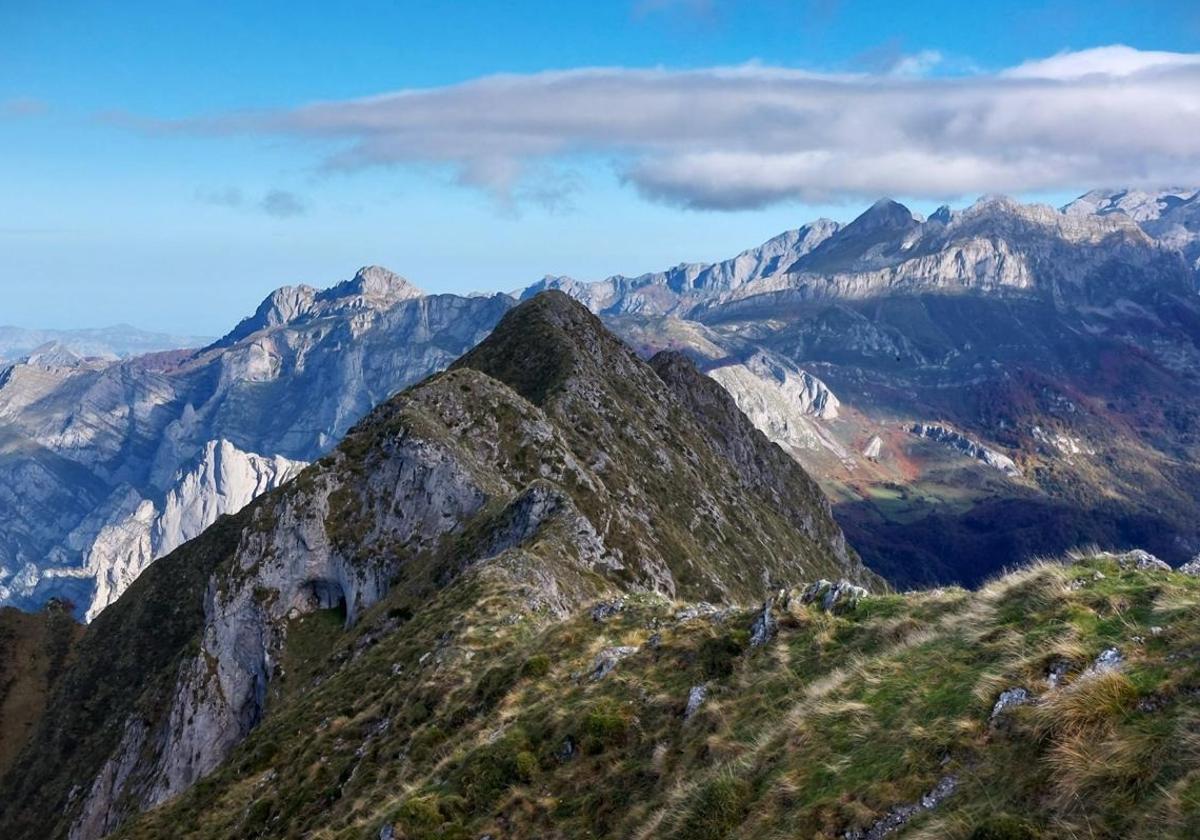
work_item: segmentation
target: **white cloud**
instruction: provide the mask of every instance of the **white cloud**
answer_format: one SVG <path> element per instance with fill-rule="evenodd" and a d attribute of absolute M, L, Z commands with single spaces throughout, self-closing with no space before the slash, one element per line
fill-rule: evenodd
<path fill-rule="evenodd" d="M 930 78 L 921 75 L 941 59 L 934 51 L 916 55 L 900 71 L 834 75 L 755 65 L 684 71 L 606 68 L 488 77 L 449 87 L 402 91 L 363 99 L 317 103 L 294 109 L 150 124 L 154 130 L 217 134 L 257 133 L 326 140 L 338 149 L 324 161 L 329 167 L 353 169 L 381 165 L 443 164 L 453 168 L 461 182 L 507 198 L 538 192 L 531 180 L 565 160 L 589 155 L 611 161 L 624 180 L 652 199 L 696 207 L 737 209 L 793 199 L 834 200 L 896 194 L 939 199 L 979 193 L 1076 189 L 1100 183 L 1137 185 L 1194 181 L 1200 169 L 1200 55 L 1144 52 L 1118 46 L 1063 54 L 996 73 Z"/>
<path fill-rule="evenodd" d="M 897 76 L 924 76 L 941 64 L 943 60 L 942 54 L 935 50 L 924 50 L 914 54 L 900 56 L 890 70 L 891 74 Z"/>
<path fill-rule="evenodd" d="M 1200 54 L 1186 54 L 1157 51 L 1141 51 L 1121 44 L 1073 52 L 1064 52 L 1050 58 L 1029 61 L 1006 71 L 1001 75 L 1011 78 L 1071 80 L 1091 76 L 1125 77 L 1142 72 L 1200 65 Z"/>

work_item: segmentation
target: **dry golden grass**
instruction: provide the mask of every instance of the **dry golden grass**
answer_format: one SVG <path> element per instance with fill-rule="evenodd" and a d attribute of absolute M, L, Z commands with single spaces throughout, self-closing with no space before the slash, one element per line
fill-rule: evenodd
<path fill-rule="evenodd" d="M 1062 690 L 1048 694 L 1036 708 L 1036 726 L 1041 735 L 1057 739 L 1070 739 L 1084 734 L 1095 736 L 1112 725 L 1131 708 L 1137 697 L 1136 687 L 1126 675 L 1117 670 L 1083 676 Z"/>
<path fill-rule="evenodd" d="M 1074 803 L 1094 797 L 1110 797 L 1147 786 L 1160 771 L 1162 754 L 1167 747 L 1162 738 L 1150 733 L 1114 730 L 1099 738 L 1092 732 L 1086 730 L 1059 740 L 1048 752 L 1046 760 L 1050 767 L 1060 807 L 1067 809 Z"/>

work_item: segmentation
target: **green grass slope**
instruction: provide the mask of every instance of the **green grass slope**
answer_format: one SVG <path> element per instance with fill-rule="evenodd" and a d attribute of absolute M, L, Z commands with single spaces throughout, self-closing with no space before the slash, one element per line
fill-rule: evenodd
<path fill-rule="evenodd" d="M 1024 568 L 972 592 L 954 589 L 870 596 L 840 613 L 798 603 L 775 603 L 776 634 L 760 647 L 748 642 L 758 610 L 694 608 L 649 596 L 630 597 L 617 610 L 583 611 L 562 621 L 523 612 L 502 573 L 480 566 L 423 604 L 389 597 L 349 632 L 315 614 L 289 644 L 304 644 L 310 666 L 223 768 L 179 799 L 132 822 L 120 837 L 499 838 L 873 838 L 894 835 L 928 838 L 1195 837 L 1200 821 L 1200 579 L 1101 556 Z M 993 713 L 1000 695 L 1018 687 L 1029 699 Z M 689 717 L 684 715 L 698 685 L 707 693 Z"/>

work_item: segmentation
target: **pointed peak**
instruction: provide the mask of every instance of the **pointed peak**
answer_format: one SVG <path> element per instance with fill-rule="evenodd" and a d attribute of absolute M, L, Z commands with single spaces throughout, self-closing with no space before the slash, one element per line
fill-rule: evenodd
<path fill-rule="evenodd" d="M 550 289 L 529 297 L 507 312 L 487 338 L 455 363 L 451 368 L 473 368 L 507 384 L 531 402 L 540 405 L 577 371 L 589 365 L 603 365 L 613 354 L 632 353 L 583 305 L 562 291 Z"/>
<path fill-rule="evenodd" d="M 847 226 L 862 229 L 902 228 L 912 225 L 915 220 L 913 214 L 906 206 L 888 198 L 882 198 L 876 202 Z"/>
<path fill-rule="evenodd" d="M 942 205 L 929 216 L 927 221 L 943 224 L 949 224 L 952 219 L 952 211 L 949 205 Z"/>

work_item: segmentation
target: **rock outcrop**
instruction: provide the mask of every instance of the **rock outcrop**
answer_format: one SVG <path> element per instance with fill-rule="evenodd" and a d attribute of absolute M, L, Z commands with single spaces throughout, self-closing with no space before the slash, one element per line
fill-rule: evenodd
<path fill-rule="evenodd" d="M 92 617 L 150 562 L 197 532 L 197 527 L 285 480 L 297 466 L 326 454 L 371 407 L 406 386 L 444 367 L 484 337 L 513 302 L 506 296 L 463 298 L 450 295 L 428 296 L 388 270 L 372 266 L 326 291 L 301 286 L 281 289 L 267 298 L 256 313 L 218 342 L 197 351 L 179 351 L 116 361 L 80 360 L 43 352 L 0 373 L 0 485 L 12 489 L 11 505 L 0 502 L 0 601 L 32 609 L 49 597 L 62 596 L 76 602 L 81 614 Z M 203 488 L 213 447 L 233 447 L 239 466 L 211 481 L 225 481 L 227 490 Z"/>
<path fill-rule="evenodd" d="M 121 507 L 131 511 L 124 517 L 102 527 L 84 552 L 84 562 L 95 583 L 95 592 L 84 619 L 89 621 L 115 600 L 150 563 L 197 536 L 220 516 L 235 513 L 258 496 L 285 483 L 297 474 L 306 464 L 280 457 L 270 458 L 243 452 L 227 440 L 209 442 L 195 465 L 178 475 L 160 504 L 141 498 L 130 489 L 128 499 Z"/>
<path fill-rule="evenodd" d="M 968 437 L 960 432 L 940 424 L 924 423 L 915 423 L 908 429 L 914 435 L 940 443 L 958 451 L 965 456 L 979 461 L 1010 476 L 1020 476 L 1020 471 L 1015 462 L 1007 456 Z"/>

